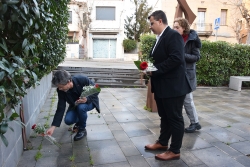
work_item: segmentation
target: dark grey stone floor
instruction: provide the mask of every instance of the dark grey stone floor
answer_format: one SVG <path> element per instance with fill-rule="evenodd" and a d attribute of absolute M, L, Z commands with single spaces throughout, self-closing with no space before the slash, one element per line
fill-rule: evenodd
<path fill-rule="evenodd" d="M 56 129 L 53 135 L 62 145 L 60 149 L 50 143 L 46 140 L 39 137 L 29 139 L 30 150 L 24 151 L 19 163 L 18 167 L 83 167 L 91 166 L 100 167 L 178 167 L 232 167 L 250 166 L 250 89 L 244 89 L 240 92 L 231 90 L 227 88 L 203 88 L 199 87 L 194 93 L 194 100 L 198 113 L 202 129 L 194 133 L 184 135 L 183 143 L 181 151 L 181 160 L 165 161 L 155 160 L 154 155 L 163 151 L 148 151 L 144 150 L 144 146 L 149 143 L 153 143 L 158 137 L 160 129 L 158 113 L 149 112 L 143 109 L 146 102 L 147 89 L 143 88 L 103 88 L 99 96 L 100 98 L 101 114 L 96 113 L 94 110 L 88 113 L 87 130 L 87 135 L 82 141 L 73 142 L 73 135 L 68 130 L 69 127 L 62 122 L 61 127 Z M 36 122 L 45 123 L 44 115 L 50 114 L 49 122 L 50 124 L 57 104 L 57 98 L 55 88 L 52 88 L 49 96 Z M 184 110 L 185 127 L 189 125 L 189 120 Z M 34 157 L 40 151 L 42 157 L 36 161 Z"/>

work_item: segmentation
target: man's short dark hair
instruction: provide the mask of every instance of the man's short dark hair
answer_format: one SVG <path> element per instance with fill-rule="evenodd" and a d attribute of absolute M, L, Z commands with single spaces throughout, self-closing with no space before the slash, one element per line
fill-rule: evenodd
<path fill-rule="evenodd" d="M 56 86 L 61 85 L 65 85 L 71 80 L 71 76 L 69 72 L 65 70 L 59 70 L 55 72 L 52 79 L 52 84 Z"/>
<path fill-rule="evenodd" d="M 162 22 L 167 25 L 168 25 L 168 23 L 166 15 L 162 10 L 156 10 L 158 11 L 154 11 L 148 18 L 149 20 L 152 15 L 154 18 L 154 20 L 159 21 L 157 20 L 162 19 Z"/>

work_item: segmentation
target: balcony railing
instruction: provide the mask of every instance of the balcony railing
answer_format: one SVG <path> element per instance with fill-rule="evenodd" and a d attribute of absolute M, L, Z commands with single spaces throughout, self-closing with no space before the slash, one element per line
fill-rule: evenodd
<path fill-rule="evenodd" d="M 193 23 L 193 29 L 197 31 L 198 35 L 209 36 L 211 35 L 213 31 L 212 27 L 212 23 Z"/>

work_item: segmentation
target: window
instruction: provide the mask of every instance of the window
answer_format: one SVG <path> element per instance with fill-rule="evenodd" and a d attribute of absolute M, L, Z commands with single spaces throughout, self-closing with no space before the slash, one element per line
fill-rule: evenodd
<path fill-rule="evenodd" d="M 72 24 L 72 11 L 69 11 L 69 16 L 68 23 L 71 24 Z"/>
<path fill-rule="evenodd" d="M 96 7 L 96 20 L 115 20 L 115 7 Z"/>
<path fill-rule="evenodd" d="M 221 9 L 221 16 L 220 21 L 220 25 L 226 25 L 227 23 L 227 9 Z"/>
<path fill-rule="evenodd" d="M 199 31 L 204 31 L 205 29 L 205 17 L 206 9 L 204 8 L 198 8 L 198 14 L 197 18 L 198 16 L 197 29 Z"/>

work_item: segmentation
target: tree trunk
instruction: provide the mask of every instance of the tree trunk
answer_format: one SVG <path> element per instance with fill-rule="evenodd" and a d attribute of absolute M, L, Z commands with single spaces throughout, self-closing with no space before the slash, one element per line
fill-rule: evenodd
<path fill-rule="evenodd" d="M 250 44 L 250 31 L 248 31 L 247 37 L 246 44 Z"/>

